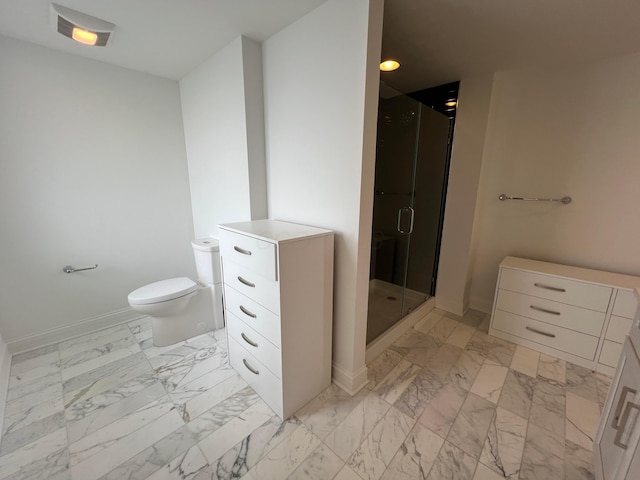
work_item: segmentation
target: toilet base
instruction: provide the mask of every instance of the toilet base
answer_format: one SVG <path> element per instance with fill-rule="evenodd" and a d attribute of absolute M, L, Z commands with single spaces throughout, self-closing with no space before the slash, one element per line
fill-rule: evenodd
<path fill-rule="evenodd" d="M 157 317 L 151 316 L 152 325 L 153 345 L 159 347 L 171 345 L 208 332 L 225 327 L 222 310 L 222 289 L 220 284 L 212 286 L 200 286 L 197 292 L 183 311 L 169 316 Z"/>

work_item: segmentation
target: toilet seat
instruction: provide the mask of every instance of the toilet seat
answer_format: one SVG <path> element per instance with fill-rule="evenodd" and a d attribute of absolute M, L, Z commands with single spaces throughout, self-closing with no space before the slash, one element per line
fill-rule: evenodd
<path fill-rule="evenodd" d="M 189 294 L 197 290 L 198 286 L 194 281 L 186 277 L 179 277 L 151 283 L 135 290 L 128 295 L 128 300 L 131 305 L 145 305 L 169 301 Z"/>

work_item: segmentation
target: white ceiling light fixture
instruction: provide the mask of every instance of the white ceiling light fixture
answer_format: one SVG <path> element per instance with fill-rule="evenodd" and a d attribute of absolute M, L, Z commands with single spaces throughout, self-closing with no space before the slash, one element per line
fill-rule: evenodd
<path fill-rule="evenodd" d="M 52 3 L 50 5 L 50 15 L 52 26 L 57 32 L 82 44 L 93 46 L 105 46 L 116 25 L 105 21 L 59 5 Z"/>

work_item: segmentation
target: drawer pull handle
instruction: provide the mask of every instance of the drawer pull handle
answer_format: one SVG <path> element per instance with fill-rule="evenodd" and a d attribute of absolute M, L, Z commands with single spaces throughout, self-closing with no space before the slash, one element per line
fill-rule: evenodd
<path fill-rule="evenodd" d="M 566 289 L 558 287 L 555 287 L 543 284 L 538 283 L 534 283 L 534 286 L 541 288 L 558 292 L 566 292 Z"/>
<path fill-rule="evenodd" d="M 254 288 L 256 287 L 255 283 L 253 283 L 245 279 L 241 276 L 238 276 L 237 279 L 243 284 L 249 287 Z"/>
<path fill-rule="evenodd" d="M 525 328 L 528 330 L 538 334 L 552 338 L 554 338 L 557 336 L 554 334 L 546 332 L 527 326 Z"/>
<path fill-rule="evenodd" d="M 538 307 L 534 305 L 530 305 L 530 308 L 537 311 L 554 315 L 561 315 L 561 313 L 556 311 L 550 310 L 540 307 Z"/>
<path fill-rule="evenodd" d="M 248 316 L 253 318 L 257 318 L 257 315 L 245 308 L 244 306 L 240 305 L 239 308 L 244 314 Z"/>
<path fill-rule="evenodd" d="M 632 409 L 640 410 L 640 405 L 632 402 L 628 402 L 623 413 L 620 427 L 623 427 L 618 429 L 616 435 L 614 439 L 614 444 L 623 450 L 627 450 L 629 444 L 623 444 L 621 441 L 622 436 L 626 428 L 627 422 L 628 424 L 630 414 Z"/>
<path fill-rule="evenodd" d="M 620 426 L 619 420 L 622 410 L 627 398 L 628 394 L 630 393 L 634 395 L 638 392 L 637 391 L 627 386 L 624 386 L 620 394 L 619 400 L 615 410 L 614 416 L 612 424 L 612 428 L 617 430 Z"/>
<path fill-rule="evenodd" d="M 248 256 L 252 255 L 252 252 L 249 250 L 247 250 L 237 246 L 233 246 L 235 251 L 244 255 L 248 255 Z"/>
<path fill-rule="evenodd" d="M 247 361 L 246 359 L 243 359 L 243 362 L 246 368 L 254 374 L 257 375 L 259 375 L 259 371 L 251 366 Z"/>
<path fill-rule="evenodd" d="M 241 336 L 245 342 L 254 347 L 258 347 L 258 344 L 250 339 L 249 339 L 242 331 Z"/>

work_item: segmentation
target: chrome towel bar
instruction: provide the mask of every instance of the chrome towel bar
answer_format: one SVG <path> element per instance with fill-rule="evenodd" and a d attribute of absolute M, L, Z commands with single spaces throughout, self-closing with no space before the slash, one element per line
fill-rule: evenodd
<path fill-rule="evenodd" d="M 71 273 L 88 270 L 96 269 L 98 266 L 98 264 L 95 264 L 95 265 L 91 267 L 81 268 L 77 269 L 70 265 L 65 266 L 62 270 L 66 273 Z"/>
<path fill-rule="evenodd" d="M 511 196 L 504 194 L 500 194 L 498 198 L 500 201 L 511 200 L 531 201 L 552 202 L 560 202 L 564 204 L 568 204 L 572 201 L 571 197 L 567 196 L 560 198 L 535 198 L 521 197 Z"/>

